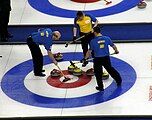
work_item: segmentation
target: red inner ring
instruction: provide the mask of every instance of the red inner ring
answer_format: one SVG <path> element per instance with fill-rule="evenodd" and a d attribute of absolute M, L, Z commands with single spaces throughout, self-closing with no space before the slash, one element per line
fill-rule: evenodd
<path fill-rule="evenodd" d="M 53 77 L 49 76 L 47 79 L 47 83 L 52 86 L 58 88 L 65 88 L 66 89 L 71 88 L 75 88 L 83 86 L 87 84 L 91 81 L 92 77 L 91 76 L 87 76 L 85 72 L 84 71 L 83 75 L 82 75 L 77 78 L 80 78 L 76 81 L 71 83 L 64 83 L 60 81 L 60 78 L 62 77 Z M 72 75 L 67 71 L 69 70 L 65 70 L 62 72 L 66 75 Z"/>

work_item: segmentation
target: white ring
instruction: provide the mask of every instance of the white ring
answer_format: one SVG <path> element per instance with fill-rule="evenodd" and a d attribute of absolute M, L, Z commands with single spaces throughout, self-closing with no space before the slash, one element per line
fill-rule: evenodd
<path fill-rule="evenodd" d="M 58 88 L 51 86 L 47 83 L 47 78 L 50 73 L 51 69 L 49 68 L 55 68 L 54 64 L 50 64 L 45 66 L 44 67 L 44 68 L 46 71 L 47 76 L 45 77 L 36 77 L 33 75 L 33 71 L 29 73 L 26 77 L 24 81 L 24 84 L 27 89 L 33 93 L 37 94 L 41 96 L 56 98 L 64 98 L 66 95 L 66 98 L 72 98 L 86 96 L 90 94 L 95 94 L 93 93 L 99 92 L 95 89 L 96 85 L 96 81 L 94 76 L 91 81 L 87 84 L 83 86 L 75 88 L 66 89 Z M 67 65 L 70 65 L 70 63 L 66 61 L 64 62 L 60 62 L 59 65 L 61 68 L 61 69 L 65 70 L 67 69 Z M 107 88 L 113 81 L 110 77 L 109 80 L 102 81 L 104 82 L 104 87 Z M 93 63 L 90 63 L 87 67 L 82 70 L 86 70 L 92 67 Z M 71 81 L 71 82 L 75 82 L 75 80 L 79 80 L 77 78 L 76 76 L 74 81 Z M 81 65 L 81 64 L 77 66 L 80 67 Z M 70 84 L 70 80 L 69 82 Z"/>

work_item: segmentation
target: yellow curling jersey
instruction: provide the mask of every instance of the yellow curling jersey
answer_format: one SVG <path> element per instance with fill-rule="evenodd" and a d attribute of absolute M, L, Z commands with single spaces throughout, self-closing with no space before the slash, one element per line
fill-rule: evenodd
<path fill-rule="evenodd" d="M 85 33 L 89 33 L 92 29 L 92 22 L 96 22 L 97 19 L 93 16 L 88 14 L 86 14 L 83 19 L 84 20 L 79 21 L 81 20 L 78 20 L 77 16 L 74 21 L 74 27 L 78 27 L 80 30 L 80 32 Z"/>

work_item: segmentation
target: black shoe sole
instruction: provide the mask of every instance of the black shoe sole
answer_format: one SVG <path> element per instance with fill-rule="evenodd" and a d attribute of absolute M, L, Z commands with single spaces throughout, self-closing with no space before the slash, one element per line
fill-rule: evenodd
<path fill-rule="evenodd" d="M 33 74 L 36 76 L 43 77 L 47 76 L 44 74 Z"/>
<path fill-rule="evenodd" d="M 104 89 L 99 87 L 96 87 L 96 90 L 100 91 L 104 91 Z"/>

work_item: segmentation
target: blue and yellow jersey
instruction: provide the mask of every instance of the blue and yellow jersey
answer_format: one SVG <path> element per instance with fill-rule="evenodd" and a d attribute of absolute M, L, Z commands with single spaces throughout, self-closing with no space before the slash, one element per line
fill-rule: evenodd
<path fill-rule="evenodd" d="M 100 57 L 109 56 L 109 44 L 110 46 L 114 46 L 114 45 L 112 41 L 109 37 L 105 36 L 97 36 L 99 37 L 95 37 L 95 38 L 91 40 L 90 45 L 90 50 L 93 50 L 94 52 L 94 56 L 96 57 Z"/>
<path fill-rule="evenodd" d="M 48 28 L 44 29 L 42 29 L 37 32 L 32 33 L 31 37 L 32 37 L 34 42 L 38 45 L 44 45 L 44 46 L 47 51 L 51 51 L 52 43 L 53 42 L 52 39 L 52 30 Z"/>
<path fill-rule="evenodd" d="M 78 20 L 77 16 L 74 21 L 74 27 L 76 27 L 80 29 L 80 32 L 85 33 L 90 33 L 88 32 L 92 31 L 92 22 L 96 22 L 97 20 L 94 16 L 87 14 L 84 16 L 84 19 L 80 21 L 81 20 Z"/>

